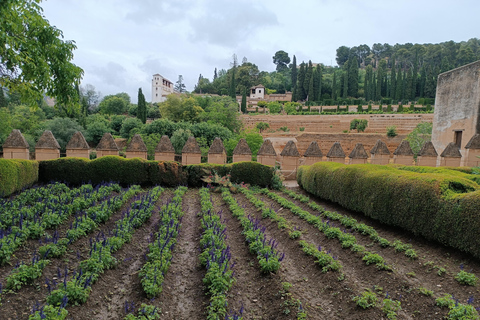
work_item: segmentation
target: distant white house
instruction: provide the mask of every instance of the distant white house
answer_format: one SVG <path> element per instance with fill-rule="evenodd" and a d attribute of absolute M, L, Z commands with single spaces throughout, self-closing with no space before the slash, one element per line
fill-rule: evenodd
<path fill-rule="evenodd" d="M 159 102 L 163 102 L 166 100 L 166 96 L 170 94 L 174 93 L 174 84 L 169 80 L 165 78 L 159 74 L 154 74 L 152 80 L 152 97 L 151 101 L 152 103 Z"/>

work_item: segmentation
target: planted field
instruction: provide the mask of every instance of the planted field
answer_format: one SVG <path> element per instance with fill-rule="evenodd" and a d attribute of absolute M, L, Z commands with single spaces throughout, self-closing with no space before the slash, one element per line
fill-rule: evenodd
<path fill-rule="evenodd" d="M 28 190 L 8 199 L 0 199 L 0 314 L 2 319 L 412 319 L 479 319 L 476 307 L 480 306 L 476 275 L 480 274 L 480 263 L 463 254 L 383 225 L 352 212 L 308 196 L 300 189 L 278 191 L 240 188 L 234 193 L 227 189 L 217 193 L 205 188 L 197 189 L 182 187 L 171 189 L 157 187 L 146 190 L 134 185 L 126 189 L 114 184 L 73 188 L 58 183 Z"/>

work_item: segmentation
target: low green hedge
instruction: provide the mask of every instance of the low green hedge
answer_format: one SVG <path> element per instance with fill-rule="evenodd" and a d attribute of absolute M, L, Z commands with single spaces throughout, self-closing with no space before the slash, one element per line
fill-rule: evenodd
<path fill-rule="evenodd" d="M 34 184 L 38 180 L 39 172 L 39 165 L 37 161 L 14 159 L 0 159 L 0 197 L 8 196 L 17 191 L 19 191 Z"/>
<path fill-rule="evenodd" d="M 253 162 L 242 162 L 224 165 L 210 164 L 203 164 L 183 166 L 177 162 L 148 161 L 139 158 L 127 159 L 117 156 L 107 156 L 92 160 L 81 158 L 63 158 L 52 160 L 40 161 L 40 181 L 46 183 L 53 181 L 61 181 L 71 183 L 76 185 L 87 182 L 94 183 L 99 183 L 103 181 L 114 181 L 126 185 L 132 184 L 149 185 L 161 185 L 170 186 L 187 185 L 197 187 L 203 184 L 202 178 L 214 171 L 222 176 L 230 174 L 232 182 L 237 183 L 243 182 L 264 187 L 271 185 L 274 171 L 272 167 Z"/>
<path fill-rule="evenodd" d="M 297 176 L 298 184 L 307 191 L 321 198 L 335 202 L 346 208 L 364 213 L 365 215 L 390 225 L 401 227 L 414 233 L 472 254 L 480 259 L 480 238 L 478 234 L 480 227 L 480 186 L 468 178 L 464 172 L 442 168 L 432 169 L 421 167 L 410 170 L 393 166 L 366 165 L 346 165 L 328 162 L 323 162 L 308 166 L 300 166 Z"/>

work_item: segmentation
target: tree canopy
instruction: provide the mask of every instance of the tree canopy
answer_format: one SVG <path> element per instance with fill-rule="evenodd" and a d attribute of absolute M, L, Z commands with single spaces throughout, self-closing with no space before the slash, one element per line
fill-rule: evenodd
<path fill-rule="evenodd" d="M 83 74 L 83 70 L 71 62 L 73 58 L 73 51 L 76 47 L 74 41 L 64 41 L 62 31 L 50 25 L 43 15 L 43 11 L 40 5 L 41 0 L 1 0 L 0 5 L 0 52 L 0 86 L 7 87 L 10 91 L 20 93 L 22 100 L 34 106 L 37 101 L 43 98 L 43 94 L 54 97 L 59 105 L 70 106 L 78 103 L 78 93 L 74 85 L 78 85 Z"/>

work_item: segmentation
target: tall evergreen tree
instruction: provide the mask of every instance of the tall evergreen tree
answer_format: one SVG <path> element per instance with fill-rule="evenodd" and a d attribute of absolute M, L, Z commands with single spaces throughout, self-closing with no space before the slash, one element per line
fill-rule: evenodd
<path fill-rule="evenodd" d="M 334 71 L 333 75 L 332 86 L 331 98 L 334 100 L 338 99 L 337 98 L 337 72 Z"/>
<path fill-rule="evenodd" d="M 347 60 L 347 61 L 344 65 L 345 71 L 343 72 L 342 79 L 343 81 L 342 96 L 345 100 L 348 96 L 348 72 L 349 60 Z"/>
<path fill-rule="evenodd" d="M 430 98 L 434 98 L 435 92 L 435 81 L 433 72 L 432 68 L 433 69 L 431 65 L 429 65 L 426 73 L 425 90 L 424 95 L 425 93 L 425 97 Z"/>
<path fill-rule="evenodd" d="M 295 87 L 297 83 L 297 68 L 296 57 L 294 54 L 291 68 L 291 78 L 292 86 Z"/>
<path fill-rule="evenodd" d="M 356 56 L 354 56 L 349 60 L 348 71 L 348 96 L 355 97 L 359 96 L 358 95 L 358 90 L 359 72 L 358 61 Z"/>
<path fill-rule="evenodd" d="M 373 74 L 372 79 L 370 90 L 371 94 L 371 100 L 374 100 L 376 96 L 376 87 L 377 89 L 376 80 L 376 72 L 374 71 L 371 73 Z"/>
<path fill-rule="evenodd" d="M 396 89 L 396 67 L 395 56 L 393 56 L 392 61 L 390 80 L 390 92 L 389 94 L 390 98 L 395 99 Z"/>
<path fill-rule="evenodd" d="M 312 74 L 310 78 L 308 93 L 307 97 L 308 99 L 308 101 L 315 101 L 316 97 L 314 87 L 314 81 L 315 83 L 314 76 L 314 72 L 312 72 Z"/>
<path fill-rule="evenodd" d="M 413 68 L 410 68 L 407 73 L 406 75 L 405 88 L 406 86 L 405 93 L 405 98 L 410 101 L 412 101 L 415 99 L 411 97 L 414 96 L 414 87 L 413 72 Z"/>
<path fill-rule="evenodd" d="M 247 111 L 247 106 L 246 91 L 248 90 L 244 89 L 242 94 L 241 108 L 241 112 L 245 114 Z"/>
<path fill-rule="evenodd" d="M 367 101 L 371 100 L 371 87 L 372 75 L 373 69 L 371 65 L 368 65 L 366 68 L 364 86 L 364 92 L 365 100 Z"/>
<path fill-rule="evenodd" d="M 416 50 L 415 53 L 414 63 L 412 72 L 411 93 L 411 101 L 415 100 L 416 95 L 417 97 L 418 89 L 418 50 Z"/>
<path fill-rule="evenodd" d="M 402 80 L 402 68 L 399 68 L 397 75 L 396 83 L 395 94 L 394 98 L 396 101 L 397 102 L 403 99 L 402 94 L 402 89 L 403 85 Z"/>
<path fill-rule="evenodd" d="M 305 63 L 303 62 L 302 62 L 299 69 L 297 79 L 297 83 L 296 88 L 297 86 L 297 93 L 296 91 L 297 96 L 297 100 L 305 100 L 306 98 L 306 93 L 303 85 L 305 81 L 306 75 L 306 71 L 307 67 Z"/>
<path fill-rule="evenodd" d="M 218 77 L 217 72 L 217 68 L 215 68 L 214 71 L 213 81 L 215 81 Z"/>
<path fill-rule="evenodd" d="M 312 81 L 312 86 L 310 86 L 312 80 L 313 70 L 313 66 L 311 60 L 310 60 L 306 69 L 305 80 L 304 78 L 303 86 L 305 93 L 305 98 L 309 100 L 313 98 L 312 96 L 313 94 L 313 83 Z M 312 89 L 312 92 L 310 92 L 310 89 Z"/>
<path fill-rule="evenodd" d="M 385 70 L 386 66 L 386 62 L 385 60 L 381 60 L 379 64 L 379 66 L 377 70 L 377 75 L 376 92 L 375 99 L 376 101 L 380 101 L 382 96 L 382 90 L 384 83 Z"/>
<path fill-rule="evenodd" d="M 144 124 L 146 123 L 147 113 L 146 103 L 145 98 L 142 92 L 142 90 L 143 89 L 139 88 L 138 93 L 137 112 L 137 118 L 139 118 L 142 122 Z"/>
<path fill-rule="evenodd" d="M 314 85 L 315 99 L 317 101 L 321 101 L 322 90 L 323 74 L 322 70 L 322 66 L 323 65 L 319 64 L 316 66 L 315 75 L 315 81 Z"/>
<path fill-rule="evenodd" d="M 419 95 L 420 97 L 424 97 L 425 88 L 426 76 L 426 69 L 424 64 L 421 69 L 421 71 L 419 83 Z"/>

